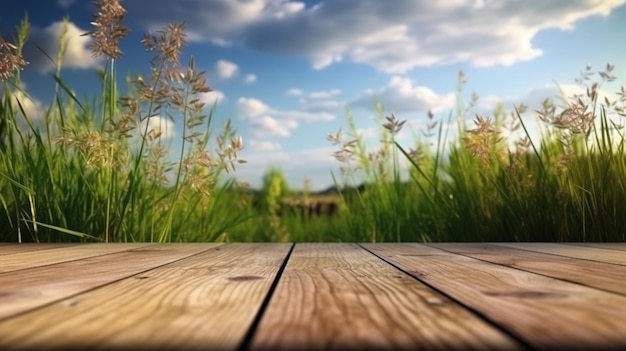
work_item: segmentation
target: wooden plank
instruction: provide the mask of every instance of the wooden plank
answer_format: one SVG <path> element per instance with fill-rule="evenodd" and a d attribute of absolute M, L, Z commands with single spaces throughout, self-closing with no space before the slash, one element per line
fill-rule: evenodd
<path fill-rule="evenodd" d="M 97 256 L 110 254 L 147 246 L 150 244 L 142 243 L 125 244 L 115 243 L 90 243 L 67 247 L 62 247 L 40 251 L 32 251 L 14 254 L 10 255 L 0 256 L 0 273 L 24 269 L 55 264 Z"/>
<path fill-rule="evenodd" d="M 570 245 L 565 245 L 554 243 L 542 243 L 535 242 L 531 243 L 492 243 L 495 245 L 544 253 L 583 259 L 622 265 L 626 265 L 626 255 L 622 252 L 614 250 L 589 247 L 578 247 Z"/>
<path fill-rule="evenodd" d="M 369 348 L 384 349 L 388 348 L 413 349 L 423 348 L 456 349 L 514 349 L 519 346 L 509 337 L 459 305 L 353 244 L 297 244 L 291 256 L 252 341 L 252 349 L 312 349 L 343 348 L 358 349 Z"/>
<path fill-rule="evenodd" d="M 61 248 L 65 248 L 73 246 L 84 245 L 79 243 L 29 243 L 7 243 L 0 246 L 0 256 L 13 254 L 20 253 L 36 251 L 44 250 Z"/>
<path fill-rule="evenodd" d="M 444 292 L 452 298 L 474 310 L 523 339 L 535 348 L 568 348 L 585 349 L 626 347 L 626 297 L 564 281 L 506 267 L 451 253 L 423 245 L 391 244 L 363 244 L 372 252 L 400 267 L 419 279 Z"/>
<path fill-rule="evenodd" d="M 626 266 L 612 264 L 541 253 L 524 250 L 519 250 L 490 244 L 468 243 L 439 243 L 427 245 L 437 248 L 489 262 L 544 275 L 585 285 L 591 287 L 626 295 Z"/>
<path fill-rule="evenodd" d="M 117 280 L 129 277 L 161 265 L 176 261 L 212 248 L 220 244 L 176 244 L 144 246 L 131 249 L 137 245 L 125 244 L 119 244 L 132 250 L 45 266 L 4 273 L 0 274 L 0 320 L 21 313 L 25 312 L 73 295 L 108 284 Z"/>
<path fill-rule="evenodd" d="M 0 323 L 0 348 L 22 347 L 32 349 L 69 347 L 83 349 L 103 348 L 146 349 L 176 348 L 189 349 L 233 349 L 238 346 L 255 316 L 292 244 L 227 244 L 213 250 L 145 272 L 132 278 L 122 280 Z"/>
<path fill-rule="evenodd" d="M 565 243 L 563 244 L 569 245 L 598 248 L 615 250 L 626 251 L 626 243 Z"/>

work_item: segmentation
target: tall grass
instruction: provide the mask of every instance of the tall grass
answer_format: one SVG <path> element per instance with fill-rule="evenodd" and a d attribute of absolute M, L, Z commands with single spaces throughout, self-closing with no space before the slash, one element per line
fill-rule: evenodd
<path fill-rule="evenodd" d="M 587 94 L 564 98 L 560 107 L 548 98 L 533 114 L 525 104 L 506 114 L 499 106 L 493 117 L 473 115 L 473 127 L 465 124 L 478 96 L 474 95 L 466 107 L 461 98 L 466 76 L 459 74 L 457 110 L 440 121 L 429 111 L 427 127 L 408 146 L 399 142 L 399 134 L 409 125 L 376 102 L 381 142 L 374 150 L 361 135 L 350 110 L 346 111 L 347 128 L 327 137 L 337 150 L 334 155 L 340 163 L 340 174 L 331 173 L 338 189 L 336 215 L 313 216 L 284 208 L 285 198 L 295 196 L 280 169 L 269 169 L 260 191 L 254 191 L 230 178 L 240 160 L 237 154 L 244 146 L 228 119 L 217 136 L 212 133 L 216 118 L 216 106 L 205 106 L 201 99 L 210 89 L 191 56 L 185 66 L 180 63 L 185 42 L 184 25 L 169 25 L 160 32 L 146 35 L 141 44 L 155 54 L 148 77 L 126 77 L 127 87 L 118 87 L 117 63 L 124 58 L 117 44 L 129 31 L 122 23 L 126 12 L 117 0 L 100 0 L 93 33 L 93 54 L 104 59 L 104 69 L 97 74 L 102 92 L 91 100 L 79 99 L 63 79 L 61 69 L 68 38 L 65 30 L 55 59 L 56 69 L 50 78 L 55 84 L 53 103 L 39 116 L 29 115 L 28 99 L 19 74 L 27 64 L 20 55 L 28 38 L 29 24 L 27 18 L 19 25 L 14 44 L 0 40 L 0 78 L 4 84 L 0 110 L 0 241 L 99 241 L 103 242 L 260 241 L 625 241 L 626 237 L 626 165 L 623 124 L 626 95 L 623 87 L 615 101 L 599 98 L 603 84 L 615 79 L 609 64 L 593 83 L 591 67 L 579 79 Z M 176 151 L 152 122 L 168 117 L 183 127 L 179 147 Z M 531 135 L 532 114 L 541 121 L 541 138 Z M 301 202 L 315 201 L 315 196 L 305 189 Z"/>
<path fill-rule="evenodd" d="M 206 116 L 199 95 L 210 91 L 203 73 L 196 71 L 192 57 L 185 68 L 179 65 L 181 50 L 185 45 L 184 26 L 170 25 L 157 34 L 148 34 L 142 42 L 146 49 L 157 53 L 151 64 L 149 80 L 139 76 L 130 78 L 132 85 L 123 97 L 118 90 L 116 65 L 121 56 L 117 43 L 129 30 L 121 24 L 125 12 L 118 2 L 102 0 L 95 20 L 94 43 L 92 50 L 96 56 L 105 56 L 105 68 L 100 74 L 102 93 L 94 102 L 80 101 L 62 79 L 60 70 L 68 38 L 61 37 L 56 72 L 52 77 L 56 83 L 54 101 L 41 120 L 29 115 L 24 108 L 25 93 L 22 89 L 19 75 L 5 77 L 1 107 L 3 124 L 0 169 L 0 197 L 3 213 L 0 217 L 0 239 L 16 241 L 73 241 L 77 240 L 110 241 L 178 241 L 215 240 L 229 228 L 245 220 L 244 216 L 231 212 L 229 204 L 235 204 L 229 195 L 235 185 L 232 180 L 218 186 L 222 173 L 232 171 L 235 163 L 242 162 L 236 154 L 243 146 L 240 138 L 236 137 L 229 120 L 217 137 L 211 138 L 214 107 Z M 170 164 L 160 129 L 150 128 L 150 119 L 160 116 L 175 119 L 184 126 L 177 164 Z M 29 25 L 26 19 L 18 29 L 15 51 L 8 53 L 19 58 L 27 37 Z M 208 151 L 213 145 L 215 152 Z"/>
<path fill-rule="evenodd" d="M 348 116 L 351 140 L 341 143 L 339 134 L 330 136 L 330 140 L 342 148 L 335 156 L 345 164 L 354 161 L 369 185 L 364 193 L 348 203 L 346 212 L 350 214 L 343 223 L 343 231 L 352 234 L 352 240 L 383 241 L 624 241 L 626 237 L 626 219 L 621 210 L 626 204 L 626 175 L 623 126 L 625 95 L 622 87 L 617 101 L 599 100 L 598 96 L 603 83 L 614 80 L 613 66 L 607 65 L 606 69 L 598 73 L 599 81 L 585 84 L 586 95 L 567 97 L 561 112 L 548 98 L 536 113 L 543 126 L 541 139 L 533 141 L 528 128 L 528 117 L 521 118 L 528 108 L 522 104 L 509 115 L 497 112 L 495 119 L 476 115 L 474 129 L 465 127 L 465 109 L 458 93 L 459 105 L 457 113 L 458 138 L 448 141 L 441 124 L 431 123 L 427 134 L 436 136 L 434 151 L 425 154 L 427 144 L 418 142 L 416 149 L 408 150 L 393 139 L 403 123 L 392 114 L 382 126 L 383 143 L 380 149 L 366 157 L 362 139 L 355 137 L 356 127 Z M 390 140 L 410 163 L 410 183 L 400 183 L 396 157 L 385 143 Z M 506 125 L 523 131 L 521 139 L 512 140 L 502 136 Z M 592 76 L 589 66 L 578 83 L 588 82 Z M 465 78 L 461 73 L 459 84 L 461 88 Z"/>

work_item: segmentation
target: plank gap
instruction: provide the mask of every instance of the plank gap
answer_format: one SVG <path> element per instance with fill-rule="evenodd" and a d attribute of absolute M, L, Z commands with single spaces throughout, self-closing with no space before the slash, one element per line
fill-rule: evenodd
<path fill-rule="evenodd" d="M 483 262 L 542 276 L 585 287 L 595 289 L 620 296 L 626 296 L 626 285 L 621 278 L 626 275 L 626 268 L 622 265 L 592 260 L 587 260 L 580 258 L 507 247 L 486 243 L 477 244 L 471 243 L 431 243 L 423 245 Z M 565 274 L 559 274 L 558 269 L 554 267 L 546 266 L 546 261 L 556 265 L 564 266 L 573 270 L 571 267 L 579 267 L 585 265 L 584 274 L 576 274 L 572 273 L 569 277 Z M 542 261 L 541 267 L 524 267 L 525 262 L 515 258 L 515 251 L 533 257 L 537 257 L 534 261 Z M 485 249 L 494 251 L 499 250 L 509 254 L 499 254 L 497 259 L 489 256 L 483 258 L 486 253 Z M 480 245 L 480 251 L 472 252 L 471 248 Z M 514 263 L 501 262 L 497 260 L 510 260 Z M 464 250 L 469 253 L 461 252 Z"/>
<path fill-rule="evenodd" d="M 379 259 L 421 283 L 452 301 L 476 316 L 487 324 L 499 331 L 521 345 L 525 349 L 532 350 L 533 346 L 521 337 L 490 318 L 485 314 L 474 308 L 464 303 L 445 291 L 417 277 L 424 275 L 424 273 L 410 272 L 374 252 L 361 244 L 357 244 L 362 248 Z M 427 256 L 440 256 L 435 254 L 424 255 Z M 414 244 L 418 246 L 422 244 Z"/>
<path fill-rule="evenodd" d="M 296 245 L 297 244 L 293 243 L 292 244 L 281 265 L 267 293 L 260 306 L 258 311 L 244 336 L 240 345 L 237 349 L 240 350 L 249 350 L 259 325 L 275 291 L 283 274 Z"/>

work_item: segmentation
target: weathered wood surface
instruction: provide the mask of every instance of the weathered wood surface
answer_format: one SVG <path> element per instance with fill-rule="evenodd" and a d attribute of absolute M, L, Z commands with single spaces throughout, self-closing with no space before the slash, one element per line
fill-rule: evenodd
<path fill-rule="evenodd" d="M 567 245 L 572 245 L 576 246 L 589 247 L 601 248 L 605 249 L 618 250 L 626 251 L 626 243 L 611 243 L 607 245 L 608 244 L 602 243 L 567 243 Z"/>
<path fill-rule="evenodd" d="M 0 243 L 0 256 L 13 254 L 18 253 L 23 253 L 31 251 L 36 251 L 52 249 L 80 245 L 85 245 L 83 244 L 71 244 L 49 243 L 24 243 L 19 245 L 8 243 Z"/>
<path fill-rule="evenodd" d="M 397 244 L 363 245 L 380 257 L 395 265 L 437 289 L 444 291 L 452 298 L 508 330 L 534 347 L 554 349 L 566 343 L 571 347 L 583 347 L 591 350 L 598 345 L 606 345 L 611 347 L 626 346 L 626 307 L 626 296 L 616 294 L 545 276 L 448 252 L 432 246 Z M 544 251 L 539 244 L 531 246 L 538 251 L 570 252 L 570 248 L 555 250 L 560 246 L 547 245 Z M 575 251 L 578 256 L 584 256 L 582 252 Z M 514 243 L 506 247 L 516 247 Z M 589 262 L 580 262 L 583 266 Z"/>
<path fill-rule="evenodd" d="M 435 244 L 434 247 L 473 258 L 551 277 L 617 293 L 626 295 L 626 266 L 600 262 L 591 260 L 582 265 L 579 259 L 536 252 L 531 252 L 488 244 Z"/>
<path fill-rule="evenodd" d="M 384 262 L 353 244 L 300 244 L 295 248 L 259 327 L 253 346 L 263 349 L 296 349 L 298 345 L 308 345 L 314 348 L 344 348 L 356 345 L 371 348 L 414 348 L 513 349 L 518 346 L 514 340 L 451 300 Z"/>
<path fill-rule="evenodd" d="M 623 243 L 611 244 L 495 243 L 385 244 L 250 244 L 0 244 L 0 349 L 101 348 L 147 349 L 178 348 L 227 349 L 284 349 L 303 348 L 490 349 L 626 347 L 626 254 Z"/>
<path fill-rule="evenodd" d="M 29 268 L 56 264 L 64 262 L 79 260 L 95 256 L 114 253 L 148 245 L 144 244 L 127 244 L 123 245 L 117 244 L 85 244 L 83 245 L 76 245 L 69 247 L 64 246 L 57 248 L 39 251 L 35 253 L 30 251 L 21 253 L 14 252 L 11 254 L 0 256 L 0 273 Z M 31 247 L 40 244 L 23 244 L 27 247 Z"/>
<path fill-rule="evenodd" d="M 0 324 L 0 344 L 5 343 L 35 348 L 41 346 L 62 348 L 67 344 L 86 349 L 98 347 L 147 347 L 151 348 L 211 345 L 218 348 L 235 348 L 245 335 L 246 328 L 253 320 L 271 284 L 289 249 L 289 244 L 275 245 L 256 245 L 234 244 L 223 248 L 219 247 L 189 257 L 185 260 L 157 266 L 150 270 L 143 269 L 128 279 L 114 279 L 107 285 L 51 303 L 33 313 L 20 315 Z M 157 258 L 173 250 L 165 246 L 151 246 L 152 257 Z M 123 260 L 119 257 L 108 260 L 109 265 L 124 262 L 127 269 L 136 265 L 131 256 Z M 209 245 L 178 244 L 189 252 L 205 251 Z"/>
<path fill-rule="evenodd" d="M 595 261 L 622 265 L 626 265 L 626 255 L 618 250 L 614 250 L 606 248 L 590 247 L 582 247 L 571 245 L 562 245 L 555 243 L 516 243 L 512 244 L 508 243 L 496 243 L 496 245 L 550 254 Z"/>
<path fill-rule="evenodd" d="M 196 246 L 188 244 L 174 244 L 163 246 L 156 245 L 133 248 L 135 245 L 118 244 L 120 252 L 107 255 L 102 255 L 50 265 L 15 271 L 0 273 L 0 320 L 13 315 L 20 313 L 94 289 L 98 288 L 122 279 L 133 277 L 143 272 L 154 268 L 189 256 L 202 251 L 207 250 L 216 244 Z"/>

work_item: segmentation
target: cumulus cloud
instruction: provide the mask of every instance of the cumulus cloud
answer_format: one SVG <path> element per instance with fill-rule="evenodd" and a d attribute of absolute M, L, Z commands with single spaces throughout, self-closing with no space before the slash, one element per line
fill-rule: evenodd
<path fill-rule="evenodd" d="M 284 93 L 289 96 L 300 97 L 298 101 L 303 111 L 307 113 L 318 113 L 335 114 L 339 113 L 344 109 L 346 104 L 340 98 L 342 91 L 338 89 L 333 89 L 321 91 L 306 92 L 300 89 L 295 88 L 291 88 Z"/>
<path fill-rule="evenodd" d="M 286 95 L 291 96 L 299 96 L 303 94 L 303 91 L 300 89 L 294 88 L 292 88 L 286 91 Z"/>
<path fill-rule="evenodd" d="M 345 106 L 345 102 L 338 99 L 342 93 L 338 88 L 325 91 L 316 91 L 308 93 L 299 100 L 301 106 L 304 111 L 315 113 L 339 113 Z"/>
<path fill-rule="evenodd" d="M 247 74 L 244 78 L 244 83 L 249 84 L 255 83 L 257 80 L 257 76 L 253 74 Z"/>
<path fill-rule="evenodd" d="M 289 118 L 309 122 L 325 122 L 333 120 L 335 117 L 335 115 L 331 113 L 321 112 L 294 111 L 275 111 L 276 114 L 285 118 Z"/>
<path fill-rule="evenodd" d="M 239 68 L 238 67 L 235 63 L 229 61 L 223 60 L 219 60 L 216 64 L 215 70 L 216 69 L 217 76 L 223 79 L 229 79 L 233 77 L 237 72 Z"/>
<path fill-rule="evenodd" d="M 222 38 L 216 37 L 214 37 L 209 39 L 209 41 L 215 45 L 221 47 L 229 47 L 233 45 L 232 41 Z M 201 39 L 196 39 L 195 41 L 201 41 Z M 192 37 L 190 41 L 194 41 Z"/>
<path fill-rule="evenodd" d="M 175 130 L 174 123 L 169 119 L 158 115 L 145 119 L 141 122 L 140 131 L 143 134 L 146 129 L 147 124 L 147 129 L 148 135 L 156 135 L 160 134 L 160 138 L 163 140 L 172 138 L 175 134 Z"/>
<path fill-rule="evenodd" d="M 511 65 L 519 61 L 531 60 L 541 55 L 542 51 L 531 44 L 536 34 L 545 29 L 570 29 L 580 20 L 596 15 L 606 16 L 614 9 L 624 4 L 625 0 L 609 0 L 545 1 L 539 6 L 522 2 L 476 1 L 432 2 L 422 1 L 335 0 L 322 2 L 316 6 L 279 21 L 263 20 L 250 27 L 245 44 L 261 50 L 303 55 L 309 58 L 315 68 L 323 68 L 335 62 L 346 60 L 368 64 L 388 73 L 403 73 L 415 67 L 460 62 L 468 62 L 475 66 Z M 279 35 L 282 40 L 274 40 Z"/>
<path fill-rule="evenodd" d="M 428 87 L 418 85 L 408 77 L 394 76 L 390 78 L 386 87 L 378 91 L 370 90 L 350 103 L 351 106 L 372 109 L 374 108 L 373 97 L 383 101 L 386 109 L 399 113 L 409 113 L 426 112 L 430 109 L 435 113 L 442 111 L 451 109 L 455 104 L 455 94 L 451 92 L 443 94 L 438 94 Z"/>
<path fill-rule="evenodd" d="M 270 136 L 274 135 L 284 137 L 288 137 L 291 133 L 291 131 L 298 127 L 298 122 L 292 119 L 283 120 L 279 120 L 273 117 L 267 115 L 263 115 L 258 117 L 251 120 L 252 125 L 255 127 L 254 132 L 257 137 L 263 137 Z"/>
<path fill-rule="evenodd" d="M 50 59 L 37 48 L 38 45 L 51 58 L 56 59 L 59 45 L 59 41 L 64 25 L 61 20 L 43 28 L 32 27 L 30 38 L 24 49 L 24 55 L 26 60 L 30 62 L 30 65 L 36 69 L 41 73 L 48 73 L 54 70 L 56 66 Z M 66 53 L 61 65 L 65 68 L 86 69 L 100 68 L 102 60 L 94 58 L 89 48 L 91 40 L 90 36 L 80 36 L 88 31 L 78 27 L 70 21 L 67 25 L 67 31 L 66 36 L 68 40 Z"/>
<path fill-rule="evenodd" d="M 577 22 L 592 16 L 607 16 L 615 9 L 624 4 L 626 0 L 546 0 L 538 4 L 533 2 L 476 0 L 432 1 L 399 0 L 391 1 L 369 0 L 324 0 L 308 8 L 300 1 L 271 0 L 229 1 L 225 0 L 180 0 L 163 2 L 158 6 L 145 7 L 139 2 L 127 2 L 131 12 L 140 12 L 146 25 L 164 24 L 168 22 L 185 20 L 195 40 L 210 41 L 217 37 L 226 42 L 234 41 L 262 51 L 298 55 L 308 58 L 314 67 L 320 69 L 337 62 L 346 61 L 366 64 L 388 73 L 401 74 L 415 67 L 464 62 L 477 66 L 511 65 L 516 62 L 530 60 L 543 54 L 541 48 L 533 46 L 533 39 L 539 32 L 550 29 L 567 30 L 574 28 Z"/>
<path fill-rule="evenodd" d="M 329 121 L 335 118 L 333 114 L 322 112 L 313 112 L 289 110 L 281 110 L 271 108 L 261 100 L 253 98 L 240 97 L 237 102 L 237 110 L 240 118 L 249 121 L 255 129 L 253 131 L 257 137 L 277 136 L 286 137 L 290 135 L 292 131 L 298 127 L 300 121 L 307 122 L 312 122 Z"/>
<path fill-rule="evenodd" d="M 225 99 L 225 96 L 223 92 L 219 90 L 213 90 L 211 91 L 206 93 L 202 93 L 200 99 L 203 102 L 210 108 L 211 107 L 216 103 L 219 103 Z"/>
<path fill-rule="evenodd" d="M 237 104 L 237 108 L 240 115 L 249 118 L 258 116 L 268 112 L 270 107 L 268 106 L 260 100 L 255 98 L 250 98 L 240 97 Z"/>
<path fill-rule="evenodd" d="M 282 147 L 280 143 L 270 141 L 258 140 L 253 139 L 248 142 L 248 147 L 253 150 L 258 151 L 278 151 L 282 150 Z"/>
<path fill-rule="evenodd" d="M 357 133 L 359 137 L 367 139 L 372 139 L 378 137 L 379 132 L 380 132 L 377 128 L 371 127 L 367 127 L 369 128 L 361 128 L 357 129 Z"/>
<path fill-rule="evenodd" d="M 42 119 L 44 115 L 44 105 L 37 99 L 26 92 L 26 87 L 22 82 L 22 90 L 12 90 L 10 94 L 11 97 L 10 101 L 13 112 L 20 122 L 20 128 L 27 128 L 26 120 L 23 121 L 24 115 L 32 122 L 36 122 Z M 4 89 L 0 89 L 0 96 L 4 97 L 5 93 Z M 21 113 L 23 108 L 24 114 Z"/>

